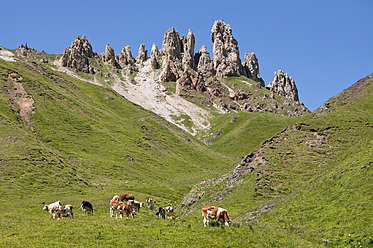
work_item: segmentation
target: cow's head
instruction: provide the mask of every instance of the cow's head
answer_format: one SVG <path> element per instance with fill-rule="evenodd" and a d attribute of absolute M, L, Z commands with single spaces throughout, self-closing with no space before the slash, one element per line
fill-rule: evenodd
<path fill-rule="evenodd" d="M 232 221 L 230 220 L 226 222 L 225 221 L 225 225 L 228 227 L 230 227 L 232 223 Z"/>
<path fill-rule="evenodd" d="M 43 211 L 44 210 L 50 211 L 48 209 L 48 205 L 46 205 L 43 207 Z"/>

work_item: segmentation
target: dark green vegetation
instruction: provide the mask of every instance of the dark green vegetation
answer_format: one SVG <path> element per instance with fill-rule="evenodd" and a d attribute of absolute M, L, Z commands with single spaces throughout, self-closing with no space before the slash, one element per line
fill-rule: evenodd
<path fill-rule="evenodd" d="M 23 62 L 15 63 L 0 62 L 0 155 L 0 223 L 0 246 L 43 247 L 105 247 L 126 246 L 140 247 L 152 245 L 170 247 L 182 246 L 187 247 L 265 247 L 372 246 L 372 168 L 373 87 L 370 81 L 329 100 L 328 110 L 334 111 L 306 117 L 285 117 L 269 113 L 256 113 L 214 114 L 212 133 L 221 131 L 209 145 L 168 123 L 158 116 L 127 101 L 110 89 L 86 83 L 52 70 L 49 66 Z M 135 219 L 121 220 L 109 217 L 109 202 L 114 194 L 132 193 L 143 203 L 148 196 L 156 200 L 156 206 L 178 206 L 190 190 L 199 188 L 201 199 L 187 209 L 176 208 L 175 213 L 180 221 L 159 220 L 152 210 L 142 209 Z M 30 115 L 33 130 L 27 128 L 9 94 L 15 80 L 22 83 L 25 90 L 34 100 L 35 113 Z M 226 208 L 234 224 L 232 228 L 204 227 L 200 209 L 201 205 L 217 205 Z M 235 168 L 244 156 L 252 152 L 260 159 L 252 163 L 253 171 L 243 175 L 233 185 L 217 180 L 205 187 L 199 182 L 210 179 L 218 179 Z M 58 200 L 74 206 L 75 219 L 52 220 L 42 206 Z M 94 217 L 82 217 L 78 210 L 81 200 L 90 200 L 95 207 Z M 215 202 L 205 203 L 223 192 L 228 192 Z M 234 116 L 237 122 L 230 122 Z"/>

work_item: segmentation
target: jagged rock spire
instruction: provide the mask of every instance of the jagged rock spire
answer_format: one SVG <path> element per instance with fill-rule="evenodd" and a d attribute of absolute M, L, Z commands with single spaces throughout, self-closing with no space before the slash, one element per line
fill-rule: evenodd
<path fill-rule="evenodd" d="M 88 58 L 92 58 L 94 55 L 91 44 L 88 41 L 85 35 L 82 36 L 84 37 L 77 36 L 77 37 L 72 43 L 70 47 L 65 48 L 64 53 L 61 59 L 61 63 L 63 67 L 67 67 L 80 71 L 93 74 L 94 70 L 89 63 L 89 62 Z"/>
<path fill-rule="evenodd" d="M 182 53 L 182 63 L 185 69 L 186 68 L 187 69 L 189 67 L 193 69 L 195 69 L 194 55 L 195 39 L 193 32 L 189 29 L 187 36 L 183 35 L 181 39 L 182 47 L 183 48 Z"/>
<path fill-rule="evenodd" d="M 212 63 L 209 52 L 208 51 L 206 47 L 207 46 L 202 46 L 202 47 L 195 55 L 195 62 L 197 66 L 197 71 L 203 75 L 203 77 L 211 77 L 213 74 Z"/>
<path fill-rule="evenodd" d="M 123 47 L 121 52 L 118 56 L 119 63 L 122 65 L 127 65 L 136 63 L 135 62 L 135 60 L 132 55 L 130 46 L 129 45 L 125 45 L 127 46 Z"/>
<path fill-rule="evenodd" d="M 284 74 L 284 72 L 280 70 L 277 70 L 279 71 L 274 73 L 275 75 L 273 80 L 267 87 L 269 90 L 281 96 L 283 96 L 288 99 L 295 101 L 299 101 L 298 92 L 294 79 L 287 74 Z"/>
<path fill-rule="evenodd" d="M 217 76 L 224 76 L 222 77 L 231 76 L 240 76 L 242 69 L 241 61 L 239 57 L 239 53 L 238 42 L 234 38 L 232 34 L 232 30 L 229 24 L 225 24 L 223 21 L 217 20 L 214 24 L 211 31 L 211 37 L 213 45 L 213 57 L 212 61 L 213 65 L 213 69 L 215 70 Z"/>
<path fill-rule="evenodd" d="M 264 87 L 264 80 L 260 77 L 259 72 L 259 65 L 258 60 L 254 52 L 250 53 L 245 53 L 245 55 L 243 65 L 243 75 L 255 81 L 260 82 L 262 87 Z"/>
<path fill-rule="evenodd" d="M 148 59 L 148 55 L 147 54 L 148 50 L 145 50 L 145 45 L 143 44 L 141 44 L 138 51 L 138 57 L 136 59 L 137 61 L 141 61 L 142 62 Z"/>
<path fill-rule="evenodd" d="M 151 51 L 150 62 L 151 60 L 151 65 L 153 69 L 159 69 L 161 67 L 162 61 L 161 63 L 161 58 L 160 53 L 157 46 L 153 43 Z"/>
<path fill-rule="evenodd" d="M 105 64 L 107 64 L 112 66 L 116 66 L 115 55 L 113 48 L 112 49 L 109 43 L 106 46 L 104 56 L 104 60 Z"/>

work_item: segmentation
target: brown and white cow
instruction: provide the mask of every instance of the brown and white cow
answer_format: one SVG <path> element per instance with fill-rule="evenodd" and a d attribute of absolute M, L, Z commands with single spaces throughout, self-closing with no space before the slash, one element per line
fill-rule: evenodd
<path fill-rule="evenodd" d="M 179 220 L 177 217 L 172 215 L 173 216 L 168 217 L 168 219 L 173 220 Z"/>
<path fill-rule="evenodd" d="M 62 218 L 69 217 L 69 214 L 62 214 L 58 215 L 57 213 L 53 213 L 50 217 L 54 219 L 58 218 Z"/>
<path fill-rule="evenodd" d="M 59 201 L 52 203 L 44 206 L 43 209 L 43 210 L 50 211 L 48 212 L 53 213 L 53 211 L 55 211 L 57 207 L 60 207 L 62 205 L 60 201 Z"/>
<path fill-rule="evenodd" d="M 57 218 L 59 221 L 61 214 L 68 214 L 71 220 L 72 217 L 73 219 L 73 211 L 72 213 L 73 206 L 71 205 L 65 205 L 63 206 L 57 207 L 56 209 L 56 213 L 58 216 Z"/>
<path fill-rule="evenodd" d="M 110 202 L 110 217 L 113 217 L 114 205 L 120 203 L 120 201 L 119 203 L 120 197 L 116 195 L 115 195 Z"/>
<path fill-rule="evenodd" d="M 147 198 L 146 201 L 147 205 L 150 210 L 154 210 L 154 202 L 151 198 Z"/>
<path fill-rule="evenodd" d="M 229 218 L 226 210 L 220 207 L 210 206 L 204 206 L 202 209 L 202 215 L 204 218 L 203 222 L 205 227 L 208 225 L 209 221 L 209 219 L 216 219 L 219 223 L 220 221 L 221 227 L 224 223 L 227 227 L 231 226 L 231 221 Z"/>
<path fill-rule="evenodd" d="M 134 200 L 129 200 L 128 202 L 131 206 L 131 207 L 137 211 L 138 213 L 139 211 L 139 210 L 142 206 L 143 208 L 144 203 L 139 202 Z"/>
<path fill-rule="evenodd" d="M 132 218 L 134 218 L 136 213 L 135 212 L 132 208 L 130 204 L 121 202 L 113 202 L 113 210 L 114 208 L 117 212 L 116 213 L 116 218 L 117 220 L 118 213 L 118 211 L 121 219 L 123 218 L 123 212 L 125 212 L 128 220 L 128 216 L 131 215 Z"/>
<path fill-rule="evenodd" d="M 122 194 L 120 195 L 120 199 L 122 202 L 126 201 L 133 200 L 135 199 L 134 195 L 130 194 Z"/>

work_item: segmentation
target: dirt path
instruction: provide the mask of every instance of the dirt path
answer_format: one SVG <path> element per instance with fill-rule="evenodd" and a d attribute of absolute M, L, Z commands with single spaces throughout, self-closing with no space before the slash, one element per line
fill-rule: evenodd
<path fill-rule="evenodd" d="M 8 80 L 12 85 L 9 89 L 9 96 L 13 101 L 19 110 L 20 116 L 29 130 L 33 131 L 33 127 L 29 118 L 30 114 L 34 112 L 34 100 L 32 96 L 26 92 L 21 81 L 22 81 L 22 77 L 15 73 L 13 73 L 8 75 Z"/>

